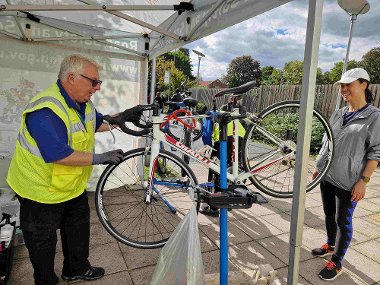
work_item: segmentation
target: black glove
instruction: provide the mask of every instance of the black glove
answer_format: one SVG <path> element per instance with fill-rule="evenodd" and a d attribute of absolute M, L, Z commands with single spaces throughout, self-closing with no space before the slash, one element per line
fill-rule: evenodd
<path fill-rule="evenodd" d="M 123 157 L 123 151 L 120 149 L 116 149 L 118 150 L 109 151 L 104 153 L 98 154 L 93 153 L 93 160 L 92 165 L 105 164 L 112 164 L 116 165 L 120 163 Z"/>

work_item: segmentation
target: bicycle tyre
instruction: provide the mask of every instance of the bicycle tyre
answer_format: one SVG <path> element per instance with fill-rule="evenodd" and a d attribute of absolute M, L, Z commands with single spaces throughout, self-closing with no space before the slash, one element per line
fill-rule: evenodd
<path fill-rule="evenodd" d="M 172 122 L 169 122 L 167 131 L 168 135 L 175 139 L 175 140 L 179 141 L 184 138 L 184 127 L 180 124 L 176 123 Z M 194 142 L 198 140 L 202 137 L 203 119 L 195 119 L 196 121 L 197 127 L 191 132 L 192 140 Z M 177 116 L 180 117 L 185 115 L 185 113 L 178 112 Z"/>
<path fill-rule="evenodd" d="M 259 119 L 257 124 L 251 124 L 248 128 L 242 144 L 243 165 L 246 171 L 252 170 L 255 164 L 265 156 L 272 154 L 281 148 L 285 151 L 287 149 L 282 146 L 277 145 L 265 138 L 257 128 L 258 125 L 271 132 L 291 146 L 295 150 L 298 126 L 300 105 L 299 101 L 283 101 L 270 106 L 258 114 Z M 308 179 L 306 191 L 309 192 L 318 184 L 327 172 L 330 166 L 334 149 L 333 134 L 329 123 L 318 110 L 313 109 L 312 137 L 309 157 L 310 157 L 307 167 L 308 175 Z M 251 182 L 261 191 L 273 197 L 280 198 L 289 198 L 293 196 L 293 183 L 295 164 L 295 154 L 294 157 L 281 160 L 262 170 L 258 173 L 250 177 Z M 328 150 L 328 154 L 322 169 L 317 177 L 313 181 L 310 177 L 315 165 L 315 159 L 322 145 L 322 138 L 324 132 L 326 135 L 326 145 Z M 275 155 L 265 161 L 270 162 L 280 157 Z M 281 155 L 285 155 L 281 150 Z"/>
<path fill-rule="evenodd" d="M 166 242 L 178 224 L 196 202 L 197 213 L 200 205 L 199 192 L 189 190 L 192 185 L 197 185 L 197 179 L 192 170 L 184 163 L 182 159 L 165 150 L 160 150 L 159 158 L 164 158 L 167 164 L 166 173 L 162 175 L 155 168 L 153 186 L 158 189 L 161 197 L 154 191 L 149 205 L 145 203 L 145 196 L 149 167 L 143 164 L 146 155 L 151 155 L 143 147 L 125 153 L 121 162 L 117 165 L 108 165 L 102 174 L 98 182 L 95 195 L 95 206 L 100 221 L 109 234 L 121 242 L 132 247 L 147 249 L 162 247 Z M 166 199 L 176 209 L 175 213 L 171 212 L 162 197 Z M 194 193 L 194 201 L 190 198 L 189 193 Z"/>

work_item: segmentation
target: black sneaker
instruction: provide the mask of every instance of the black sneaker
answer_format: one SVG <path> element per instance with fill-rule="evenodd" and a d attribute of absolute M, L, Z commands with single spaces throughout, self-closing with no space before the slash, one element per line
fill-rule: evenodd
<path fill-rule="evenodd" d="M 335 247 L 333 246 L 331 246 L 327 243 L 326 243 L 319 248 L 316 248 L 312 250 L 312 254 L 316 256 L 323 257 L 328 255 L 332 255 L 334 251 Z"/>
<path fill-rule="evenodd" d="M 91 266 L 84 274 L 73 276 L 66 276 L 62 274 L 61 277 L 64 281 L 72 281 L 80 279 L 89 281 L 98 279 L 104 276 L 105 272 L 105 271 L 103 268 L 99 267 L 93 267 Z"/>
<path fill-rule="evenodd" d="M 201 213 L 208 216 L 214 217 L 218 217 L 219 215 L 219 209 L 215 209 L 210 206 L 206 204 L 202 207 L 201 208 L 199 211 Z"/>
<path fill-rule="evenodd" d="M 319 273 L 319 277 L 324 280 L 328 281 L 333 280 L 337 277 L 343 272 L 341 264 L 334 263 L 333 261 L 328 261 L 326 264 L 325 268 Z"/>

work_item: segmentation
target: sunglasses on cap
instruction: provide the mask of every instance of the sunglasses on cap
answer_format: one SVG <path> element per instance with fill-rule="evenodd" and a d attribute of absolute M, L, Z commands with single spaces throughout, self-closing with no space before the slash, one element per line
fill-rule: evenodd
<path fill-rule="evenodd" d="M 91 81 L 92 87 L 96 87 L 99 83 L 100 86 L 102 83 L 102 81 L 100 80 L 90 78 L 82 74 L 80 74 L 82 77 L 90 81 Z"/>

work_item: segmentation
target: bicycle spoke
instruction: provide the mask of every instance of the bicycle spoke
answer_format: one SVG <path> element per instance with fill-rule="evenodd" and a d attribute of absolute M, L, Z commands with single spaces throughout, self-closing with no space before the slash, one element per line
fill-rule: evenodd
<path fill-rule="evenodd" d="M 106 219 L 99 215 L 103 224 L 109 232 L 121 241 L 132 246 L 147 248 L 151 248 L 163 245 L 194 203 L 190 197 L 188 191 L 188 184 L 194 183 L 196 179 L 193 173 L 174 159 L 172 154 L 163 150 L 164 156 L 160 154 L 159 159 L 164 159 L 166 162 L 166 170 L 164 174 L 160 173 L 157 168 L 152 181 L 154 189 L 151 194 L 150 203 L 146 203 L 146 190 L 144 186 L 148 184 L 149 167 L 144 165 L 144 161 L 145 149 L 140 151 L 131 151 L 130 157 L 114 168 L 102 179 L 101 192 L 98 188 L 97 195 L 96 204 L 100 211 L 106 215 Z M 166 202 L 176 209 L 175 213 L 171 212 Z M 140 175 L 135 174 L 139 171 L 144 173 Z M 199 197 L 197 201 L 199 208 Z M 183 178 L 181 174 L 186 175 Z"/>
<path fill-rule="evenodd" d="M 260 190 L 271 196 L 278 197 L 289 197 L 293 196 L 295 163 L 295 157 L 287 157 L 296 149 L 297 143 L 297 132 L 299 128 L 299 102 L 287 101 L 270 106 L 258 115 L 260 119 L 249 127 L 243 142 L 243 163 L 246 170 L 259 169 L 256 175 L 250 178 L 251 182 Z M 333 144 L 331 128 L 326 120 L 321 114 L 314 110 L 312 121 L 310 150 L 308 162 L 304 166 L 307 173 L 307 192 L 316 186 L 328 169 L 331 161 L 331 154 L 333 150 Z M 330 153 L 325 156 L 327 158 L 323 163 L 320 173 L 315 179 L 311 179 L 315 166 L 315 159 L 321 149 Z M 324 142 L 324 133 L 326 139 Z"/>

